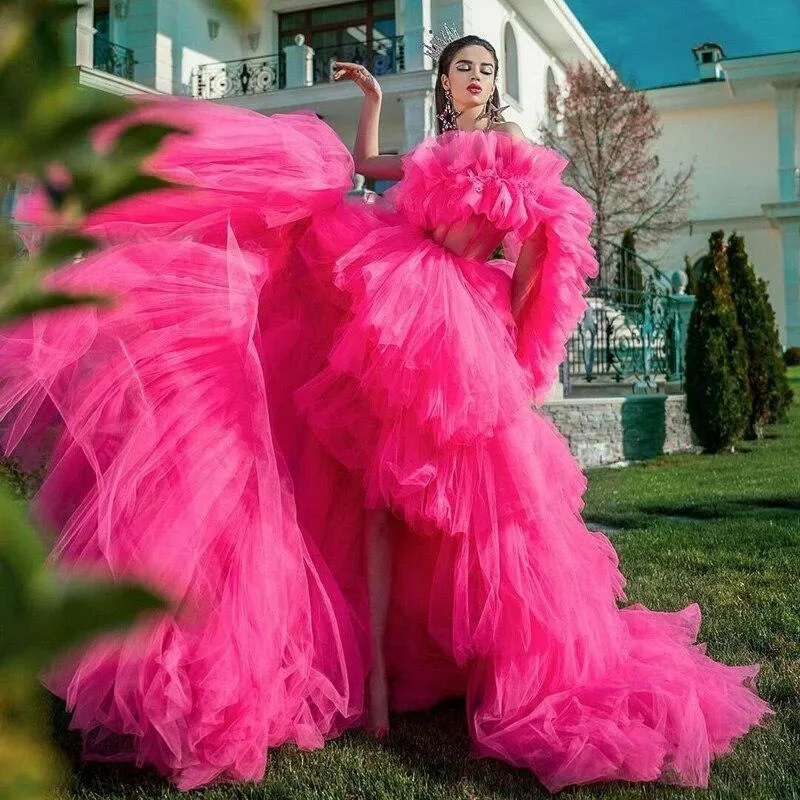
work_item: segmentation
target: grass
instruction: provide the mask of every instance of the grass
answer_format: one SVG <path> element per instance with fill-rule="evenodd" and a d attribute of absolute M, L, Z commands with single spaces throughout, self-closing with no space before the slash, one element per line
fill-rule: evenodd
<path fill-rule="evenodd" d="M 714 762 L 709 790 L 688 790 L 655 785 L 606 784 L 564 790 L 560 798 L 624 800 L 651 798 L 702 798 L 709 800 L 798 800 L 800 790 L 800 367 L 791 371 L 797 399 L 788 422 L 772 428 L 764 441 L 744 444 L 736 453 L 712 456 L 685 455 L 671 456 L 621 470 L 591 470 L 585 510 L 586 519 L 616 528 L 612 536 L 628 581 L 629 600 L 667 611 L 698 600 L 705 614 L 700 638 L 708 642 L 709 655 L 731 663 L 762 663 L 758 690 L 778 711 L 766 728 L 754 731 L 738 743 L 732 754 Z M 374 800 L 396 798 L 443 800 L 517 800 L 549 797 L 530 773 L 493 761 L 470 759 L 463 705 L 449 704 L 428 712 L 393 717 L 391 740 L 381 746 L 355 731 L 312 753 L 288 745 L 272 752 L 269 773 L 263 783 L 217 786 L 192 794 L 205 800 L 318 800 Z M 152 800 L 182 796 L 155 775 L 125 766 L 79 766 L 62 800 Z"/>

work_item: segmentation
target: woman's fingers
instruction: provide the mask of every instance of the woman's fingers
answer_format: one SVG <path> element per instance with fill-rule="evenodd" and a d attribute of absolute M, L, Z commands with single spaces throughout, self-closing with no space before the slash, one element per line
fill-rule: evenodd
<path fill-rule="evenodd" d="M 363 65 L 350 62 L 341 62 L 335 61 L 331 63 L 331 80 L 338 81 L 343 78 L 352 80 L 366 95 L 373 95 L 378 96 L 380 93 L 380 88 L 378 83 L 368 69 Z"/>
<path fill-rule="evenodd" d="M 336 80 L 344 76 L 356 81 L 369 79 L 370 75 L 369 71 L 362 65 L 348 62 L 333 62 L 333 69 L 334 67 L 333 78 Z"/>

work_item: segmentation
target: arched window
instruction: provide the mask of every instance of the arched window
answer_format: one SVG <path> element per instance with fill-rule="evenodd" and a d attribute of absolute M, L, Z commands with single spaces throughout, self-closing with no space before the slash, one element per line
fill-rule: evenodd
<path fill-rule="evenodd" d="M 556 115 L 555 110 L 552 106 L 552 102 L 551 98 L 553 98 L 558 89 L 557 84 L 552 67 L 548 66 L 546 72 L 545 101 L 545 109 L 546 119 L 548 127 L 552 126 L 556 119 Z"/>
<path fill-rule="evenodd" d="M 506 22 L 504 29 L 504 38 L 503 36 L 504 47 L 505 94 L 515 100 L 519 101 L 520 97 L 519 86 L 518 61 L 518 56 L 516 38 L 513 28 L 510 22 Z"/>

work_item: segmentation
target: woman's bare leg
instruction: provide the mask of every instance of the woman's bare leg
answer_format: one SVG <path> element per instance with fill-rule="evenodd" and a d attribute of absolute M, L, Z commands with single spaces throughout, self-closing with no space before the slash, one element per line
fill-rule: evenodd
<path fill-rule="evenodd" d="M 383 510 L 368 510 L 366 520 L 368 589 L 370 602 L 371 628 L 371 637 L 373 656 L 373 663 L 368 686 L 368 700 L 369 704 L 368 729 L 375 737 L 384 738 L 388 733 L 389 728 L 388 707 L 388 691 L 384 655 L 384 641 L 391 588 L 391 569 L 392 565 L 391 550 L 391 521 L 390 512 Z"/>

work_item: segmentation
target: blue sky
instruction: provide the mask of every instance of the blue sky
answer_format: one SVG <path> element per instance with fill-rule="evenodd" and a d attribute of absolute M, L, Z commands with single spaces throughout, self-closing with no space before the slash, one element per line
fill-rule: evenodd
<path fill-rule="evenodd" d="M 695 81 L 699 77 L 691 52 L 692 47 L 705 41 L 714 41 L 721 44 L 728 58 L 800 49 L 800 0 L 567 0 L 567 4 L 623 80 L 642 88 Z"/>

